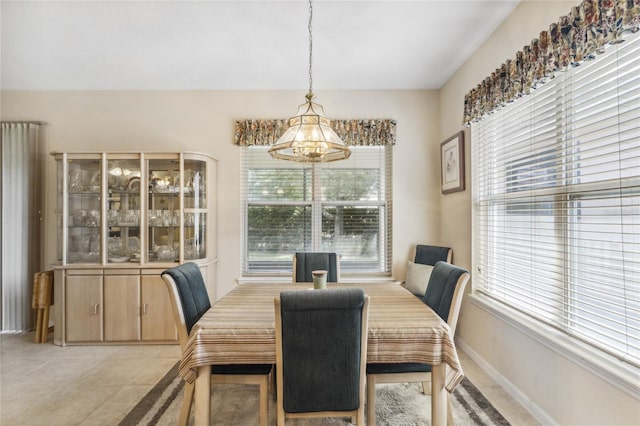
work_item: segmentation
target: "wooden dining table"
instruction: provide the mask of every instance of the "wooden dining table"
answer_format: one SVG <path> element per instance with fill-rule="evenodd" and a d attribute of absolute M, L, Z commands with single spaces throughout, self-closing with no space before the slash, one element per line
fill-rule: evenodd
<path fill-rule="evenodd" d="M 210 418 L 210 378 L 212 366 L 224 364 L 276 364 L 274 299 L 284 290 L 303 289 L 314 291 L 311 284 L 300 283 L 296 284 L 243 284 L 238 286 L 213 305 L 192 328 L 184 355 L 179 368 L 179 375 L 191 384 L 195 379 L 195 425 L 207 425 Z M 432 425 L 443 425 L 447 424 L 446 391 L 451 392 L 464 377 L 449 326 L 429 307 L 399 284 L 389 283 L 362 283 L 334 284 L 327 287 L 360 287 L 370 297 L 369 310 L 367 363 L 423 363 L 432 365 L 431 399 Z"/>

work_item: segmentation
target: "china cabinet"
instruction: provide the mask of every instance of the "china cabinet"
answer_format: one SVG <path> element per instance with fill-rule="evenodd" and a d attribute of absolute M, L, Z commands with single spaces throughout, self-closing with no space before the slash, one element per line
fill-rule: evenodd
<path fill-rule="evenodd" d="M 54 338 L 55 344 L 143 343 L 176 342 L 177 336 L 168 292 L 160 274 L 167 268 L 189 261 L 195 262 L 201 267 L 209 292 L 214 288 L 216 255 L 215 212 L 216 160 L 206 155 L 193 153 L 69 152 L 53 152 L 57 167 L 57 260 L 55 266 L 55 296 L 56 304 Z"/>

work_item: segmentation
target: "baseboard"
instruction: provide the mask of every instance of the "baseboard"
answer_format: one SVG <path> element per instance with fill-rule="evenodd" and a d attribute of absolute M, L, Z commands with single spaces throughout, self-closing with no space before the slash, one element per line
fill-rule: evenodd
<path fill-rule="evenodd" d="M 484 359 L 460 338 L 456 338 L 456 346 L 466 353 L 469 357 L 512 397 L 519 403 L 537 420 L 543 425 L 554 426 L 559 424 L 540 407 L 531 400 L 531 399 Z"/>

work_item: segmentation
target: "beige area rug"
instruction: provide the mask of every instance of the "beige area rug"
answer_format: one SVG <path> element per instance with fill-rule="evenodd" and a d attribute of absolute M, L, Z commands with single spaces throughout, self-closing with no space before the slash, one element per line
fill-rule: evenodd
<path fill-rule="evenodd" d="M 430 396 L 422 394 L 420 384 L 381 384 L 376 387 L 377 396 L 376 411 L 377 424 L 381 426 L 417 426 L 430 425 Z M 120 426 L 147 425 L 176 425 L 183 394 L 183 383 L 177 376 L 177 363 L 121 421 Z M 229 426 L 250 426 L 258 424 L 258 386 L 244 385 L 212 385 L 211 397 L 212 425 Z M 467 378 L 456 389 L 451 399 L 455 424 L 463 426 L 478 425 L 509 425 L 509 423 L 492 405 Z M 307 426 L 328 426 L 349 424 L 349 418 L 342 419 L 332 419 L 288 420 L 286 425 Z M 271 399 L 269 408 L 270 424 L 275 426 L 276 402 Z M 189 422 L 193 425 L 193 411 Z"/>

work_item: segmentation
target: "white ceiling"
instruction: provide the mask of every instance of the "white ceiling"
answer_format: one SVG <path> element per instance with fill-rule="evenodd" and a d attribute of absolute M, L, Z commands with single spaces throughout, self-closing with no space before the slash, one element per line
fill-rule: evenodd
<path fill-rule="evenodd" d="M 3 90 L 164 90 L 238 89 L 261 90 L 306 89 L 308 85 L 308 4 L 305 0 L 263 1 L 9 1 L 0 2 L 1 33 L 0 85 Z M 516 6 L 519 0 L 369 1 L 338 1 L 316 0 L 313 5 L 313 89 L 439 89 Z"/>

